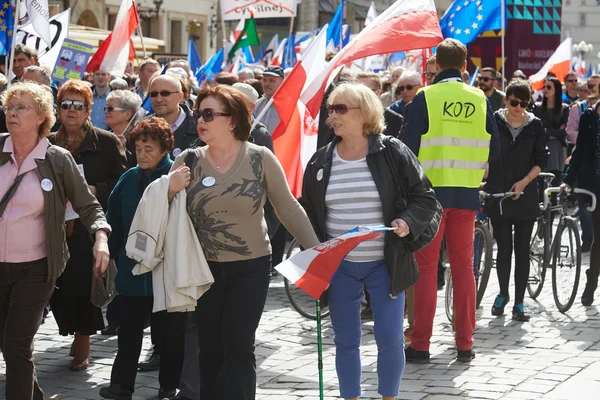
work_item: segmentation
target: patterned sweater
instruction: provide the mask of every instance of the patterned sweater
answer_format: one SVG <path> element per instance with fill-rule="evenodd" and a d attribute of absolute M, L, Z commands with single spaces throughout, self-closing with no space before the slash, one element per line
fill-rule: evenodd
<path fill-rule="evenodd" d="M 248 142 L 243 142 L 240 151 L 230 169 L 224 173 L 219 172 L 211 166 L 206 156 L 207 147 L 200 147 L 184 151 L 177 158 L 171 170 L 178 168 L 186 159 L 189 152 L 195 153 L 194 161 L 189 166 L 192 171 L 192 180 L 187 189 L 188 213 L 193 223 L 208 261 L 226 262 L 252 259 L 270 255 L 271 249 L 263 210 L 267 197 L 271 202 L 279 219 L 304 248 L 313 247 L 319 243 L 305 212 L 290 192 L 280 163 L 268 149 Z"/>

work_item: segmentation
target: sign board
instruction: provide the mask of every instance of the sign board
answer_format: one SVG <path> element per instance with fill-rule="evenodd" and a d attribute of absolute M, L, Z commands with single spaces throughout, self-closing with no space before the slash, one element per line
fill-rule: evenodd
<path fill-rule="evenodd" d="M 65 39 L 59 53 L 59 57 L 54 67 L 52 78 L 54 81 L 63 83 L 68 80 L 78 80 L 82 79 L 90 57 L 94 50 L 94 47 L 85 43 L 79 42 L 69 39 Z"/>
<path fill-rule="evenodd" d="M 250 17 L 250 11 L 252 11 L 255 19 L 264 18 L 287 18 L 296 16 L 298 0 L 221 0 L 221 7 L 223 20 L 227 21 L 232 20 L 237 20 Z"/>
<path fill-rule="evenodd" d="M 164 53 L 163 53 L 153 53 L 151 57 L 162 65 L 165 65 L 172 61 L 179 60 L 187 60 L 187 54 Z"/>

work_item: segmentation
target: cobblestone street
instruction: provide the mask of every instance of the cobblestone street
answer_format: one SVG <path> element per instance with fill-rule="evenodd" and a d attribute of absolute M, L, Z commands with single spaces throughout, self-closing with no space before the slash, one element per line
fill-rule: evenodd
<path fill-rule="evenodd" d="M 538 302 L 526 297 L 526 304 L 533 315 L 529 323 L 514 323 L 509 316 L 498 318 L 490 316 L 490 308 L 497 291 L 497 279 L 493 270 L 486 296 L 479 311 L 475 340 L 476 359 L 469 365 L 456 363 L 451 327 L 446 318 L 443 306 L 443 291 L 439 292 L 438 311 L 431 351 L 432 363 L 428 365 L 406 365 L 399 399 L 579 399 L 599 399 L 600 390 L 600 317 L 597 307 L 584 308 L 579 300 L 585 282 L 583 276 L 590 258 L 587 253 L 583 258 L 582 279 L 576 303 L 566 316 L 558 312 L 553 300 L 550 272 Z M 285 400 L 318 399 L 318 378 L 316 356 L 316 323 L 303 318 L 289 306 L 281 277 L 273 278 L 266 307 L 257 336 L 258 399 Z M 97 335 L 92 338 L 92 357 L 89 369 L 83 372 L 71 372 L 67 369 L 71 339 L 59 336 L 53 317 L 49 317 L 38 333 L 35 344 L 36 365 L 41 384 L 48 399 L 99 399 L 98 390 L 109 383 L 111 368 L 117 346 L 117 338 Z M 363 367 L 363 398 L 377 399 L 376 352 L 372 321 L 364 324 L 362 355 Z M 325 398 L 334 399 L 338 395 L 332 330 L 329 321 L 323 323 Z M 134 399 L 156 399 L 158 386 L 156 374 L 139 372 Z M 143 357 L 150 348 L 150 334 L 145 334 Z M 0 367 L 0 380 L 4 380 L 4 363 Z M 1 398 L 4 398 L 4 383 L 0 382 Z"/>

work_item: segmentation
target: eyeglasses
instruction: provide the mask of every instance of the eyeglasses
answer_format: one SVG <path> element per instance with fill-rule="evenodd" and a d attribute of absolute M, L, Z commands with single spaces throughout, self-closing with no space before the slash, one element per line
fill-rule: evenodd
<path fill-rule="evenodd" d="M 515 107 L 519 106 L 524 109 L 528 107 L 529 103 L 525 101 L 520 101 L 513 99 L 511 100 L 509 100 L 509 102 L 510 106 Z"/>
<path fill-rule="evenodd" d="M 401 86 L 398 86 L 397 89 L 398 92 L 401 92 L 405 90 L 411 91 L 417 86 L 409 85 L 403 86 L 405 85 Z"/>
<path fill-rule="evenodd" d="M 548 90 L 552 90 L 553 88 L 553 86 L 546 85 L 545 87 L 544 85 L 544 89 Z"/>
<path fill-rule="evenodd" d="M 209 122 L 213 121 L 216 116 L 230 116 L 232 115 L 228 113 L 216 112 L 214 109 L 208 108 L 202 110 L 198 109 L 193 111 L 193 116 L 197 122 L 201 117 L 205 122 Z"/>
<path fill-rule="evenodd" d="M 105 108 L 104 106 L 104 110 L 105 112 L 122 111 L 126 111 L 125 109 L 117 107 L 110 106 L 106 106 Z"/>
<path fill-rule="evenodd" d="M 493 78 L 480 76 L 479 79 L 480 81 L 487 82 L 495 80 Z"/>
<path fill-rule="evenodd" d="M 73 108 L 78 111 L 81 111 L 86 109 L 86 105 L 84 101 L 78 100 L 63 100 L 60 105 L 63 110 L 68 110 L 72 108 Z"/>
<path fill-rule="evenodd" d="M 587 87 L 589 90 L 593 90 L 597 88 L 598 85 L 596 85 L 588 84 Z"/>
<path fill-rule="evenodd" d="M 28 105 L 22 104 L 18 104 L 14 106 L 9 106 L 3 107 L 5 114 L 9 114 L 7 113 L 14 111 L 17 113 L 21 113 L 33 107 Z"/>
<path fill-rule="evenodd" d="M 332 115 L 334 111 L 335 112 L 340 115 L 344 115 L 347 114 L 350 109 L 358 109 L 361 107 L 349 107 L 348 105 L 344 104 L 331 104 L 327 106 L 327 111 L 329 115 Z"/>
<path fill-rule="evenodd" d="M 426 79 L 431 79 L 436 77 L 437 75 L 437 73 L 431 72 L 425 72 L 424 75 Z"/>
<path fill-rule="evenodd" d="M 163 90 L 159 91 L 155 91 L 149 92 L 149 96 L 153 98 L 155 98 L 159 96 L 159 95 L 162 97 L 167 97 L 173 94 L 180 93 L 182 93 L 178 91 L 174 91 Z"/>
<path fill-rule="evenodd" d="M 567 79 L 569 80 L 565 80 L 565 82 L 570 83 L 578 82 L 577 81 L 577 79 Z"/>

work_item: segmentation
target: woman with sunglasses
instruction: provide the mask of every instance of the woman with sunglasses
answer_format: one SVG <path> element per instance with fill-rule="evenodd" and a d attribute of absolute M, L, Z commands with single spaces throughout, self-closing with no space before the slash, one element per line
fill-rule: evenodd
<path fill-rule="evenodd" d="M 307 213 L 320 240 L 329 240 L 357 226 L 385 225 L 396 229 L 373 240 L 363 242 L 346 255 L 333 276 L 328 292 L 329 304 L 336 348 L 336 364 L 341 398 L 356 399 L 361 395 L 361 363 L 360 356 L 361 328 L 360 309 L 364 285 L 370 293 L 378 355 L 377 359 L 378 393 L 386 400 L 395 399 L 398 394 L 405 361 L 403 333 L 404 291 L 418 280 L 418 270 L 413 254 L 405 248 L 404 241 L 414 241 L 428 225 L 434 216 L 437 205 L 434 192 L 417 159 L 411 151 L 397 139 L 381 135 L 384 129 L 383 106 L 372 90 L 362 84 L 344 83 L 333 90 L 327 101 L 327 108 L 336 137 L 331 143 L 317 151 L 308 164 L 304 176 L 301 202 Z M 398 189 L 397 182 L 401 182 L 407 193 Z"/>
<path fill-rule="evenodd" d="M 501 193 L 511 191 L 524 193 L 502 201 L 502 209 L 499 201 L 487 202 L 487 209 L 493 226 L 494 234 L 498 247 L 496 266 L 500 290 L 492 307 L 492 315 L 499 316 L 504 315 L 504 309 L 509 300 L 509 285 L 513 247 L 515 256 L 515 265 L 514 280 L 515 286 L 514 305 L 512 311 L 512 319 L 523 322 L 528 321 L 530 317 L 526 312 L 524 304 L 524 296 L 530 269 L 529 253 L 531 236 L 535 220 L 540 213 L 538 197 L 537 176 L 546 166 L 548 155 L 546 144 L 546 135 L 541 121 L 531 113 L 527 111 L 531 95 L 530 87 L 526 81 L 515 80 L 508 85 L 504 102 L 506 107 L 497 111 L 495 117 L 499 132 L 501 149 L 499 158 L 490 163 L 485 191 L 489 193 Z"/>
<path fill-rule="evenodd" d="M 104 109 L 105 117 L 105 123 L 119 139 L 126 150 L 127 162 L 128 167 L 132 167 L 136 165 L 135 152 L 130 146 L 128 139 L 129 132 L 131 131 L 141 117 L 144 110 L 140 108 L 142 101 L 139 96 L 132 92 L 124 90 L 112 90 L 107 97 L 107 105 Z"/>
<path fill-rule="evenodd" d="M 115 134 L 93 127 L 90 118 L 92 102 L 92 91 L 84 82 L 77 80 L 69 80 L 62 86 L 57 95 L 58 113 L 61 124 L 58 132 L 50 138 L 50 142 L 69 151 L 85 178 L 91 192 L 98 200 L 103 209 L 106 210 L 109 194 L 121 175 L 127 168 L 127 161 L 123 146 Z M 70 252 L 70 258 L 62 275 L 57 281 L 55 291 L 50 301 L 52 311 L 59 328 L 59 333 L 64 336 L 75 335 L 72 350 L 73 359 L 69 367 L 73 372 L 87 369 L 90 349 L 89 337 L 105 327 L 101 309 L 92 305 L 90 298 L 91 294 L 92 268 L 94 261 L 92 250 L 93 244 L 86 229 L 77 216 L 72 216 L 66 223 L 67 244 Z"/>
<path fill-rule="evenodd" d="M 541 120 L 544 127 L 547 139 L 547 145 L 550 153 L 545 171 L 553 173 L 556 177 L 552 183 L 553 187 L 560 185 L 562 173 L 564 169 L 567 152 L 567 135 L 566 130 L 569 114 L 569 105 L 562 103 L 562 84 L 558 79 L 553 77 L 545 79 L 543 91 L 543 98 L 542 102 L 536 102 L 532 110 L 533 114 Z"/>
<path fill-rule="evenodd" d="M 305 212 L 291 194 L 281 165 L 269 149 L 249 143 L 251 114 L 246 96 L 234 87 L 219 85 L 201 90 L 196 101 L 194 114 L 197 119 L 197 133 L 204 146 L 186 150 L 175 160 L 169 190 L 170 197 L 187 188 L 188 213 L 194 225 L 215 281 L 209 290 L 198 300 L 195 312 L 199 345 L 200 393 L 199 398 L 217 400 L 254 400 L 256 391 L 256 362 L 254 352 L 255 333 L 263 311 L 269 285 L 271 248 L 263 208 L 268 197 L 281 221 L 304 248 L 311 248 L 319 243 Z"/>

